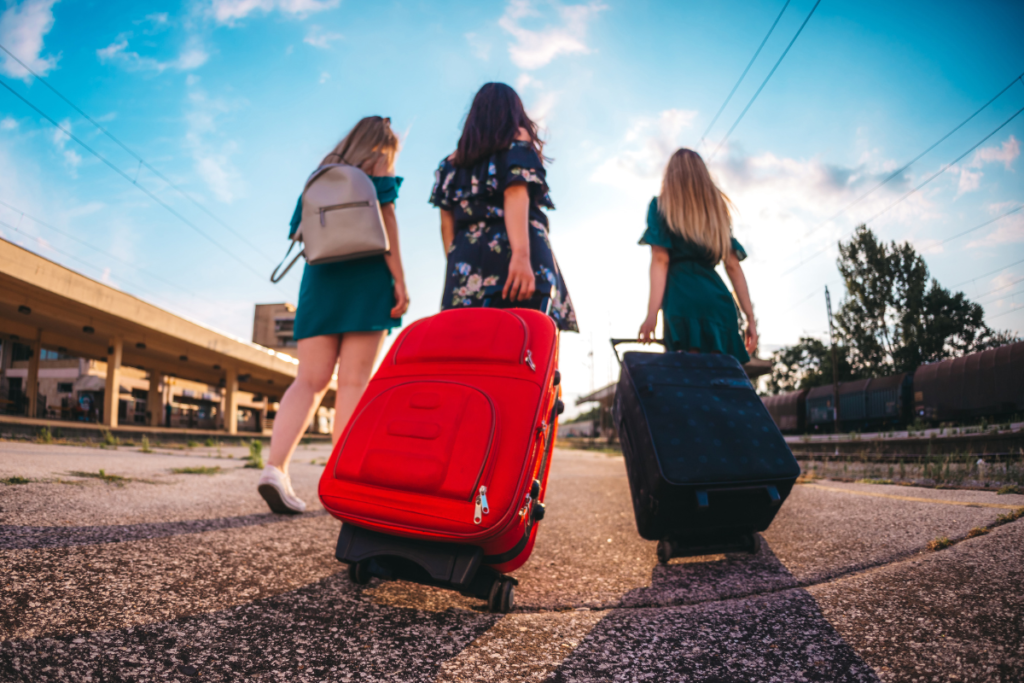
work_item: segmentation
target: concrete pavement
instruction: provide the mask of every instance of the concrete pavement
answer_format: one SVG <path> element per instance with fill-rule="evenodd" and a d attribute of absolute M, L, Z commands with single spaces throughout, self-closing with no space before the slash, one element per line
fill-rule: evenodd
<path fill-rule="evenodd" d="M 484 613 L 482 601 L 402 582 L 352 586 L 332 552 L 339 524 L 320 510 L 315 488 L 327 451 L 322 445 L 300 448 L 292 467 L 293 482 L 312 511 L 295 519 L 270 515 L 254 490 L 259 471 L 242 468 L 241 448 L 155 454 L 0 441 L 0 480 L 23 476 L 31 483 L 0 485 L 0 681 L 170 680 L 341 681 L 844 681 L 1019 680 L 1024 678 L 1024 519 L 996 526 L 998 517 L 1024 505 L 1024 495 L 820 482 L 796 486 L 755 556 L 707 556 L 657 564 L 653 545 L 636 535 L 621 456 L 556 450 L 545 518 L 532 559 L 518 572 L 517 611 L 506 616 Z M 172 468 L 221 466 L 217 474 L 173 474 Z M 942 551 L 927 551 L 928 543 L 944 536 L 958 543 Z M 101 470 L 127 479 L 112 481 L 79 476 Z M 992 530 L 962 541 L 975 528 Z"/>

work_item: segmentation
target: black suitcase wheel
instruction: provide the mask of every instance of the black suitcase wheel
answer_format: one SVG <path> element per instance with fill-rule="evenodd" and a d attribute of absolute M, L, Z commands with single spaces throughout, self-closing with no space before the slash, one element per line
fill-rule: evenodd
<path fill-rule="evenodd" d="M 488 608 L 491 613 L 506 613 L 511 612 L 514 607 L 514 596 L 515 582 L 507 577 L 500 577 L 493 582 L 488 599 Z"/>
<path fill-rule="evenodd" d="M 371 575 L 369 571 L 368 561 L 364 560 L 359 562 L 353 563 L 349 565 L 348 570 L 349 577 L 352 582 L 358 585 L 365 585 L 369 583 L 371 579 Z"/>
<path fill-rule="evenodd" d="M 672 542 L 668 540 L 660 540 L 657 545 L 657 555 L 658 559 L 661 564 L 667 564 L 673 555 L 673 551 Z"/>

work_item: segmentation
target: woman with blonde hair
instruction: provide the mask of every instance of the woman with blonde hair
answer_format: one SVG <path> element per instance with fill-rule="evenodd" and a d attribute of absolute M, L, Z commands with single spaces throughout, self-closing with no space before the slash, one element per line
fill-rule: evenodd
<path fill-rule="evenodd" d="M 275 513 L 301 513 L 306 504 L 294 494 L 288 474 L 288 462 L 321 401 L 337 366 L 337 385 L 333 437 L 336 442 L 367 385 L 378 354 L 390 329 L 398 326 L 409 305 L 399 247 L 395 202 L 403 179 L 393 173 L 400 143 L 387 118 L 372 116 L 361 119 L 319 165 L 344 164 L 362 169 L 374 184 L 390 246 L 390 253 L 353 260 L 316 265 L 305 264 L 294 325 L 299 363 L 297 377 L 284 394 L 275 418 L 269 457 L 257 489 Z M 303 216 L 301 195 L 291 221 L 290 237 L 294 234 Z"/>
<path fill-rule="evenodd" d="M 748 362 L 758 343 L 755 319 L 746 281 L 740 263 L 747 256 L 740 243 L 731 236 L 730 200 L 715 184 L 699 154 L 689 149 L 679 149 L 672 156 L 665 171 L 660 195 L 651 200 L 647 218 L 647 228 L 639 244 L 651 246 L 650 292 L 647 316 L 640 329 L 640 341 L 653 342 L 659 309 L 663 311 L 663 332 L 667 350 L 730 354 L 742 363 Z M 714 268 L 721 261 L 724 265 L 747 323 L 745 338 L 741 339 L 735 301 Z"/>

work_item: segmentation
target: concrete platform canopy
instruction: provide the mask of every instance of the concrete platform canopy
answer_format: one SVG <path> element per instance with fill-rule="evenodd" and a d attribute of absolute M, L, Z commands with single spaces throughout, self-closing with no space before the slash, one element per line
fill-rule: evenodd
<path fill-rule="evenodd" d="M 91 279 L 0 238 L 0 334 L 33 349 L 25 390 L 30 416 L 36 415 L 40 350 L 46 348 L 107 362 L 102 423 L 117 427 L 120 372 L 125 365 L 148 371 L 151 406 L 158 403 L 160 384 L 166 375 L 224 388 L 224 431 L 237 434 L 238 392 L 243 391 L 278 399 L 296 376 L 298 362 L 291 356 L 221 333 L 171 313 L 100 282 Z M 160 425 L 158 410 L 151 417 L 152 425 Z M 327 398 L 334 394 L 335 385 L 332 381 Z"/>

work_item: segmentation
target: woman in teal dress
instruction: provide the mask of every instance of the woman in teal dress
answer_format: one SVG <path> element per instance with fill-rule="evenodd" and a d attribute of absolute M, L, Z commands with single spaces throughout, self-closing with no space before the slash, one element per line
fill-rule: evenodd
<path fill-rule="evenodd" d="M 648 343 L 654 339 L 659 309 L 663 312 L 663 334 L 668 351 L 682 351 L 730 354 L 742 363 L 748 362 L 758 343 L 756 324 L 745 277 L 739 262 L 747 257 L 742 247 L 732 235 L 728 199 L 715 185 L 701 157 L 691 149 L 680 149 L 671 158 L 665 172 L 660 196 L 653 198 L 648 209 L 647 228 L 639 244 L 652 246 L 648 314 L 640 329 L 640 340 Z M 745 333 L 741 339 L 735 300 L 714 268 L 719 262 L 723 263 L 747 323 Z"/>
<path fill-rule="evenodd" d="M 333 436 L 336 443 L 363 393 L 388 331 L 399 326 L 409 304 L 400 254 L 395 205 L 402 179 L 393 175 L 399 144 L 397 135 L 390 129 L 390 119 L 375 116 L 362 119 L 319 165 L 344 164 L 358 167 L 368 174 L 375 187 L 390 245 L 389 254 L 347 261 L 316 265 L 305 264 L 294 325 L 299 364 L 297 376 L 282 398 L 275 420 L 268 461 L 257 489 L 275 513 L 299 513 L 306 507 L 294 493 L 287 473 L 289 460 L 321 401 L 337 367 L 337 384 Z M 303 216 L 301 196 L 291 220 L 290 236 L 294 234 Z"/>

